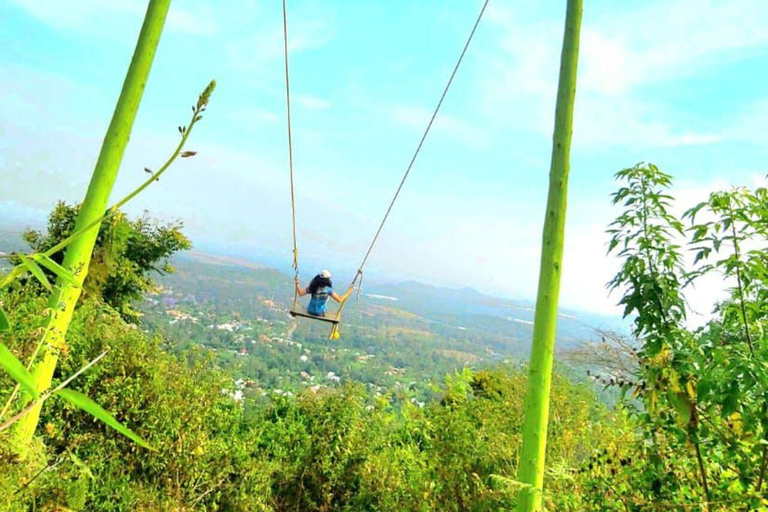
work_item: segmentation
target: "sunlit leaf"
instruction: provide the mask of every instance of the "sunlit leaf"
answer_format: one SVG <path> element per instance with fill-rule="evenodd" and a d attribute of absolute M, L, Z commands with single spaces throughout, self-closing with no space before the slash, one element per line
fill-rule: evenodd
<path fill-rule="evenodd" d="M 10 322 L 7 317 L 4 311 L 0 307 L 0 332 L 7 332 L 11 330 L 11 327 Z"/>
<path fill-rule="evenodd" d="M 123 425 L 119 422 L 107 411 L 87 396 L 79 392 L 68 389 L 63 389 L 56 392 L 56 394 L 62 397 L 76 407 L 90 414 L 143 447 L 150 450 L 156 450 L 153 447 L 128 428 Z"/>
<path fill-rule="evenodd" d="M 34 398 L 38 398 L 38 393 L 35 386 L 33 377 L 21 362 L 4 344 L 0 343 L 0 364 L 20 386 Z"/>
<path fill-rule="evenodd" d="M 60 265 L 45 254 L 39 253 L 35 253 L 32 258 L 39 263 L 64 280 L 69 284 L 79 288 L 80 285 L 72 272 Z"/>
<path fill-rule="evenodd" d="M 51 291 L 52 287 L 50 282 L 43 271 L 36 262 L 24 254 L 20 253 L 19 252 L 18 256 L 25 267 L 47 290 Z"/>

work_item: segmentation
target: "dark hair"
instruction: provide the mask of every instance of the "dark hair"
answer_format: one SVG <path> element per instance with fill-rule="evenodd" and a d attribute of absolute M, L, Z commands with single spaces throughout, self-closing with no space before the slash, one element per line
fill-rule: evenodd
<path fill-rule="evenodd" d="M 316 275 L 312 280 L 309 285 L 308 290 L 310 294 L 315 294 L 319 288 L 326 287 L 332 287 L 332 283 L 330 278 L 326 278 L 319 275 Z"/>

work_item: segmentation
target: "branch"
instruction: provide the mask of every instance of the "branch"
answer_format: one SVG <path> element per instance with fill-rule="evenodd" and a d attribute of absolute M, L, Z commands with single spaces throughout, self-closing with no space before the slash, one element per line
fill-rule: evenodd
<path fill-rule="evenodd" d="M 184 158 L 193 156 L 197 153 L 191 151 L 181 152 L 196 123 L 202 119 L 202 113 L 205 109 L 216 84 L 215 79 L 206 88 L 200 96 L 196 106 L 192 106 L 193 114 L 188 127 L 180 127 L 182 138 L 175 150 L 159 170 L 151 175 L 148 179 L 132 192 L 109 208 L 104 215 L 78 230 L 42 254 L 50 256 L 60 251 L 82 235 L 116 214 L 119 209 L 154 182 L 158 181 L 160 176 L 166 171 L 179 156 Z M 25 271 L 24 266 L 15 266 L 0 283 L 0 288 L 5 287 Z"/>
<path fill-rule="evenodd" d="M 36 407 L 49 398 L 58 391 L 62 389 L 101 359 L 107 354 L 108 350 L 106 350 L 84 366 L 74 374 L 60 384 L 55 388 L 46 392 L 37 400 L 33 402 L 0 426 L 0 432 L 5 430 L 24 417 L 32 411 Z"/>

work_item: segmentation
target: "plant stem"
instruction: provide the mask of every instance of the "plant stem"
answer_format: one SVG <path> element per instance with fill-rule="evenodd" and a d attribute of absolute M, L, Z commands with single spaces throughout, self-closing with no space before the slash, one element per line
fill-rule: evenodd
<path fill-rule="evenodd" d="M 542 249 L 529 375 L 525 406 L 525 415 L 519 471 L 519 481 L 532 486 L 522 488 L 518 495 L 518 511 L 523 512 L 535 512 L 541 508 L 545 462 L 545 457 L 554 346 L 560 286 L 566 215 L 568 179 L 570 168 L 570 155 L 579 48 L 579 39 L 582 15 L 582 0 L 568 0 L 563 42 L 557 100 L 548 196 L 542 239 Z"/>
<path fill-rule="evenodd" d="M 89 224 L 77 230 L 42 254 L 49 257 L 65 248 L 78 238 L 104 221 L 114 216 L 120 208 L 134 198 L 162 176 L 180 155 L 194 126 L 198 121 L 199 112 L 195 111 L 187 129 L 183 134 L 180 142 L 160 169 L 133 191 L 116 203 L 108 208 L 104 214 Z M 22 265 L 17 265 L 3 279 L 0 283 L 0 288 L 7 286 L 16 278 L 25 272 L 25 267 Z"/>
<path fill-rule="evenodd" d="M 27 364 L 26 367 L 29 372 L 47 336 L 52 324 L 52 312 L 49 312 L 46 322 L 44 331 Z M 3 409 L 0 413 L 0 420 L 4 417 L 12 405 L 17 396 L 20 389 L 20 384 L 17 383 L 14 388 Z"/>
<path fill-rule="evenodd" d="M 52 463 L 50 463 L 42 469 L 37 473 L 21 487 L 14 492 L 14 496 L 15 496 L 22 492 L 27 488 L 44 473 L 49 470 L 54 469 L 64 460 L 59 458 Z"/>
<path fill-rule="evenodd" d="M 103 216 L 95 220 L 90 224 L 76 231 L 44 253 L 46 256 L 50 256 L 64 248 L 76 239 L 105 220 L 109 219 L 117 213 L 119 209 L 139 194 L 154 182 L 158 181 L 160 176 L 167 170 L 180 154 L 193 128 L 197 121 L 197 112 L 194 112 L 189 127 L 183 135 L 180 142 L 172 154 L 162 167 L 137 188 L 122 199 L 107 209 Z"/>
<path fill-rule="evenodd" d="M 63 249 L 80 236 L 97 225 L 115 215 L 119 209 L 153 183 L 159 180 L 160 176 L 171 166 L 181 153 L 194 126 L 199 120 L 199 110 L 195 110 L 187 128 L 182 135 L 181 141 L 170 156 L 157 172 L 156 172 L 136 189 L 109 208 L 103 216 L 87 226 L 73 233 L 63 240 L 43 253 L 44 255 L 49 257 Z M 30 370 L 45 340 L 52 323 L 52 315 L 47 321 L 44 333 L 37 345 L 27 364 L 27 369 Z M 17 265 L 0 283 L 0 288 L 6 286 L 25 271 L 24 265 Z M 0 420 L 4 417 L 17 395 L 20 388 L 17 384 L 0 414 Z M 207 90 L 212 90 L 215 80 L 209 85 Z"/>
<path fill-rule="evenodd" d="M 745 333 L 750 354 L 754 359 L 754 350 L 747 318 L 745 304 L 744 293 L 741 276 L 741 266 L 740 253 L 736 230 L 732 204 L 732 200 L 729 196 L 729 201 L 728 206 L 731 219 L 731 226 L 734 249 L 734 255 L 736 259 L 736 274 L 739 297 L 740 309 L 744 325 Z"/>
<path fill-rule="evenodd" d="M 706 508 L 709 512 L 711 509 L 710 503 L 712 502 L 711 497 L 709 489 L 707 475 L 700 449 L 700 444 L 697 439 L 694 443 L 695 450 L 699 467 L 703 489 L 705 494 L 706 502 Z"/>
<path fill-rule="evenodd" d="M 35 408 L 39 408 L 42 403 L 58 391 L 62 389 L 87 370 L 106 355 L 109 350 L 106 350 L 84 366 L 74 374 L 60 384 L 55 388 L 46 392 L 42 395 L 34 402 L 30 404 L 0 426 L 0 432 L 5 430 L 31 413 Z"/>
<path fill-rule="evenodd" d="M 93 175 L 75 225 L 75 232 L 88 227 L 100 225 L 115 180 L 125 151 L 159 41 L 170 4 L 170 0 L 150 0 L 132 59 L 94 170 Z M 87 273 L 99 229 L 88 228 L 82 235 L 72 241 L 65 254 L 63 266 L 74 274 L 80 286 L 72 286 L 59 277 L 57 290 L 51 294 L 49 305 L 54 316 L 52 325 L 45 340 L 43 359 L 34 369 L 36 388 L 41 391 L 49 388 L 58 360 L 58 353 L 65 344 L 65 337 Z M 22 446 L 28 446 L 36 429 L 40 412 L 40 404 L 36 404 L 30 413 L 16 427 Z"/>
<path fill-rule="evenodd" d="M 643 236 L 645 239 L 645 244 L 644 254 L 646 258 L 646 264 L 651 274 L 654 284 L 658 285 L 659 279 L 657 269 L 650 252 L 650 247 L 647 242 L 649 238 L 649 234 L 647 206 L 647 201 L 648 189 L 645 175 L 641 173 L 641 200 L 642 208 L 641 208 Z M 655 293 L 654 298 L 657 307 L 662 321 L 665 328 L 670 329 L 670 323 L 667 318 L 665 309 L 660 300 L 659 295 Z"/>
<path fill-rule="evenodd" d="M 763 453 L 762 462 L 758 478 L 758 481 L 756 485 L 756 491 L 759 496 L 762 489 L 763 482 L 765 481 L 766 469 L 768 465 L 768 445 L 763 445 Z"/>

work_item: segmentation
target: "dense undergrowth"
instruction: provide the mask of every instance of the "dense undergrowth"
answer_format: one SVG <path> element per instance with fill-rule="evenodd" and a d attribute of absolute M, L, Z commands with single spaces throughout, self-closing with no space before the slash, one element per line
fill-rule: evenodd
<path fill-rule="evenodd" d="M 179 358 L 162 351 L 159 338 L 151 338 L 93 299 L 80 306 L 69 334 L 68 349 L 59 370 L 65 376 L 108 347 L 109 356 L 78 380 L 76 387 L 90 395 L 157 448 L 149 452 L 58 400 L 44 409 L 37 447 L 26 462 L 15 459 L 7 438 L 2 438 L 0 496 L 11 497 L 4 510 L 158 510 L 306 511 L 355 510 L 495 510 L 510 507 L 517 489 L 512 479 L 517 459 L 525 379 L 522 370 L 507 368 L 474 374 L 469 371 L 449 376 L 442 388 L 442 399 L 420 408 L 393 396 L 372 398 L 361 385 L 352 384 L 291 397 L 276 397 L 268 406 L 246 406 L 232 399 L 232 379 L 211 366 L 205 354 L 190 352 Z M 558 377 L 555 385 L 549 459 L 553 468 L 548 481 L 552 494 L 568 495 L 576 465 L 618 432 L 612 419 L 587 388 Z M 16 330 L 9 344 L 22 355 L 33 336 L 40 301 L 19 290 L 4 296 L 4 304 L 15 313 Z M 10 389 L 10 381 L 3 380 L 3 389 Z"/>
<path fill-rule="evenodd" d="M 109 348 L 108 355 L 71 385 L 104 406 L 156 449 L 148 451 L 55 396 L 46 404 L 32 445 L 19 450 L 8 430 L 0 432 L 0 510 L 7 511 L 369 511 L 493 511 L 513 508 L 521 484 L 516 481 L 526 384 L 525 368 L 510 364 L 490 370 L 449 373 L 423 408 L 413 404 L 397 387 L 379 397 L 361 383 L 349 382 L 333 388 L 308 389 L 299 395 L 235 398 L 235 382 L 205 351 L 165 352 L 162 337 L 148 334 L 106 302 L 96 289 L 77 308 L 53 382 L 60 381 Z M 591 388 L 558 375 L 553 383 L 544 500 L 546 510 L 604 512 L 699 511 L 768 511 L 768 246 L 768 193 L 765 188 L 718 191 L 677 219 L 668 190 L 672 179 L 654 166 L 638 165 L 617 174 L 624 184 L 613 197 L 625 210 L 611 226 L 611 250 L 617 251 L 623 266 L 610 285 L 621 292 L 621 302 L 634 320 L 633 339 L 609 343 L 592 357 L 592 366 L 610 372 L 607 384 L 619 387 L 624 396 L 615 408 L 605 408 Z M 15 326 L 1 340 L 20 360 L 29 361 L 44 323 L 45 292 L 34 279 L 18 281 L 0 293 L 0 302 Z M 721 280 L 724 294 L 703 326 L 691 328 L 686 321 L 690 308 L 685 297 L 706 277 Z M 6 403 L 15 383 L 4 373 L 0 374 L 0 402 Z"/>

